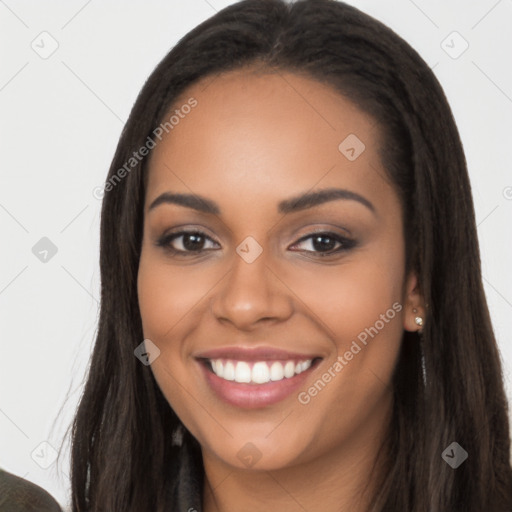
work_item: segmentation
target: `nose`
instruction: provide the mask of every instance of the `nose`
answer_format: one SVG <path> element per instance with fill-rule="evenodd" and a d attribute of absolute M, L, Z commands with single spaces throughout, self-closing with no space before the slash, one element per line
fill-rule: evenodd
<path fill-rule="evenodd" d="M 214 296 L 210 298 L 210 307 L 213 314 L 219 322 L 231 324 L 240 330 L 251 331 L 266 323 L 279 323 L 289 318 L 293 312 L 292 292 L 290 290 L 267 264 L 267 259 L 264 251 L 253 263 L 248 263 L 236 254 L 232 269 L 225 277 Z"/>

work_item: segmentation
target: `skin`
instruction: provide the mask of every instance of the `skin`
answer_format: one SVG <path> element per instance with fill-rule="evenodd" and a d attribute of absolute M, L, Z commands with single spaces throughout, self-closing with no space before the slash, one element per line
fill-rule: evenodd
<path fill-rule="evenodd" d="M 145 203 L 143 243 L 138 276 L 139 303 L 145 338 L 151 339 L 162 352 L 150 367 L 168 402 L 201 445 L 205 470 L 204 511 L 267 510 L 271 508 L 286 511 L 364 511 L 375 475 L 369 476 L 379 445 L 388 426 L 392 405 L 390 381 L 402 341 L 403 330 L 418 331 L 413 317 L 425 313 L 415 273 L 405 274 L 405 249 L 401 205 L 377 155 L 382 133 L 376 121 L 328 86 L 291 73 L 267 74 L 245 69 L 202 80 L 186 90 L 174 108 L 193 96 L 199 104 L 158 143 L 150 156 L 149 177 Z M 254 410 L 242 410 L 219 399 L 209 387 L 193 355 L 208 349 L 229 346 L 269 346 L 323 357 L 300 391 L 307 390 L 345 354 L 359 334 L 377 322 L 397 302 L 403 307 L 308 404 L 300 403 L 295 392 L 277 404 Z M 356 200 L 340 199 L 288 214 L 277 213 L 278 202 L 307 192 L 333 187 L 351 190 L 372 202 L 374 212 Z M 173 228 L 198 229 L 205 233 L 201 254 L 174 255 L 156 243 Z M 149 211 L 149 205 L 164 192 L 200 194 L 218 203 L 221 212 L 216 215 L 202 213 L 177 204 L 162 204 Z M 313 238 L 299 240 L 317 229 L 356 240 L 356 246 L 334 254 L 340 243 L 313 246 Z M 352 162 L 337 147 L 351 133 L 365 143 L 365 150 Z M 249 264 L 235 250 L 247 236 L 252 236 L 264 251 Z M 236 454 L 250 441 L 262 458 L 249 468 Z M 188 250 L 183 236 L 169 243 L 176 249 Z"/>

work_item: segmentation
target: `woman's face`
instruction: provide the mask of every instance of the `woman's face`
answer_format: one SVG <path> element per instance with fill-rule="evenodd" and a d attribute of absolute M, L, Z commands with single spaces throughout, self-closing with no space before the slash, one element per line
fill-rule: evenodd
<path fill-rule="evenodd" d="M 362 455 L 379 441 L 393 401 L 390 383 L 404 329 L 414 330 L 415 275 L 405 276 L 405 246 L 400 204 L 378 157 L 379 129 L 372 119 L 326 85 L 289 73 L 260 75 L 238 71 L 203 80 L 188 89 L 175 107 L 177 116 L 151 154 L 144 218 L 144 232 L 138 279 L 138 292 L 144 335 L 161 350 L 151 367 L 160 388 L 177 415 L 202 446 L 204 459 L 240 468 L 276 469 L 312 461 L 319 457 Z"/>

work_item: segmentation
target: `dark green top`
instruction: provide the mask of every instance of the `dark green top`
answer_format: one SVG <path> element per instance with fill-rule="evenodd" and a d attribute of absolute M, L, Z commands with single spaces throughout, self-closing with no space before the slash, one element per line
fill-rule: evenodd
<path fill-rule="evenodd" d="M 62 509 L 52 496 L 42 488 L 31 482 L 15 475 L 5 471 L 0 468 L 0 512 L 62 512 Z"/>

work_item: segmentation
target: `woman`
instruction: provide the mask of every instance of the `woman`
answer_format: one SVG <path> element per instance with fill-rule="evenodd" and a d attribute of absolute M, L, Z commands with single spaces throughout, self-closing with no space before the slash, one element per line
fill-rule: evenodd
<path fill-rule="evenodd" d="M 384 25 L 346 4 L 329 0 L 305 0 L 290 4 L 277 0 L 244 0 L 221 11 L 188 33 L 161 62 L 143 87 L 121 137 L 105 186 L 101 230 L 102 301 L 99 328 L 87 382 L 74 423 L 72 461 L 73 511 L 217 511 L 250 510 L 451 511 L 512 510 L 512 476 L 507 402 L 503 387 L 500 361 L 483 290 L 471 190 L 459 135 L 443 91 L 429 68 L 412 48 Z"/>

